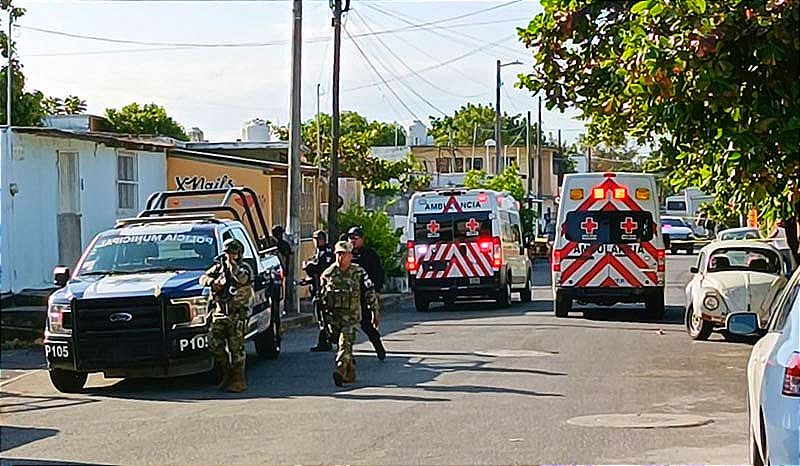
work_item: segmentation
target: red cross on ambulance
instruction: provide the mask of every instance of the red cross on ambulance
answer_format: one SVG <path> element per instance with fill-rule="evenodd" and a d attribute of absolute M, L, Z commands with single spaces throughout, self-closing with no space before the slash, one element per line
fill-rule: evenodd
<path fill-rule="evenodd" d="M 580 226 L 586 233 L 588 235 L 592 235 L 596 231 L 599 226 L 594 220 L 593 217 L 587 217 L 584 222 L 581 223 Z"/>

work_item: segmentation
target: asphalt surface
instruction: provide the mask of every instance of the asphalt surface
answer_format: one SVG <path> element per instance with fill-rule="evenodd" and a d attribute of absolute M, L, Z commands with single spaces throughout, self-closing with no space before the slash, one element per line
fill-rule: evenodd
<path fill-rule="evenodd" d="M 407 304 L 386 311 L 382 327 L 389 356 L 380 363 L 362 334 L 357 347 L 358 383 L 338 389 L 331 380 L 333 353 L 308 353 L 315 339 L 314 329 L 294 330 L 285 337 L 283 353 L 278 361 L 258 361 L 251 346 L 248 367 L 249 390 L 237 396 L 216 391 L 202 376 L 165 380 L 122 380 L 91 376 L 86 393 L 66 396 L 53 390 L 45 371 L 36 368 L 35 354 L 3 354 L 3 366 L 20 372 L 2 383 L 0 442 L 3 464 L 51 464 L 55 461 L 98 464 L 430 464 L 629 463 L 743 463 L 747 461 L 747 429 L 745 368 L 751 345 L 727 342 L 717 333 L 707 342 L 691 342 L 683 327 L 684 289 L 695 256 L 668 256 L 668 315 L 662 322 L 645 322 L 634 305 L 611 308 L 582 308 L 565 319 L 554 318 L 545 263 L 538 266 L 534 302 L 497 310 L 486 304 L 459 304 L 453 308 L 417 313 Z"/>

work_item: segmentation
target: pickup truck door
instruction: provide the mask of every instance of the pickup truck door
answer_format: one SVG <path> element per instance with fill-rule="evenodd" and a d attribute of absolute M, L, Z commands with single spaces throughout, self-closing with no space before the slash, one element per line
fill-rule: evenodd
<path fill-rule="evenodd" d="M 255 247 L 249 237 L 241 227 L 233 227 L 222 234 L 223 242 L 230 237 L 237 239 L 244 244 L 245 250 L 243 255 L 243 259 L 251 268 L 254 272 L 253 286 L 254 290 L 254 301 L 248 315 L 248 320 L 245 334 L 248 335 L 260 328 L 264 328 L 268 326 L 270 317 L 269 306 L 269 298 L 267 292 L 267 273 L 257 255 Z M 261 320 L 267 320 L 262 323 Z"/>

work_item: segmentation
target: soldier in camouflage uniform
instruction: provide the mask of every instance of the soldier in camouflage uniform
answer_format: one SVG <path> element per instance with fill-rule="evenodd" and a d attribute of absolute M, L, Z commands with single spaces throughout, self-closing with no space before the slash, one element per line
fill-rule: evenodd
<path fill-rule="evenodd" d="M 209 341 L 209 349 L 222 373 L 222 380 L 218 388 L 237 393 L 246 390 L 245 368 L 244 326 L 253 295 L 253 273 L 248 264 L 242 261 L 244 246 L 240 241 L 232 238 L 223 243 L 224 253 L 214 265 L 201 276 L 200 285 L 211 287 L 214 309 L 212 315 L 212 323 Z"/>
<path fill-rule="evenodd" d="M 321 276 L 321 297 L 324 308 L 331 318 L 333 324 L 339 332 L 339 341 L 336 359 L 336 368 L 333 374 L 335 384 L 340 387 L 344 383 L 355 383 L 355 362 L 352 352 L 352 347 L 356 337 L 356 330 L 361 321 L 362 304 L 369 304 L 372 310 L 372 322 L 377 327 L 380 322 L 380 303 L 373 285 L 364 269 L 352 262 L 352 246 L 346 241 L 339 241 L 335 247 L 336 262 L 323 272 Z"/>

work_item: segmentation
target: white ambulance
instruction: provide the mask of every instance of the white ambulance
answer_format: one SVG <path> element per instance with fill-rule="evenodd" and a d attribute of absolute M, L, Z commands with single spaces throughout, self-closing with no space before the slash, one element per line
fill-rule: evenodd
<path fill-rule="evenodd" d="M 447 305 L 464 298 L 495 300 L 499 306 L 510 306 L 512 291 L 518 291 L 523 302 L 531 301 L 531 266 L 523 242 L 518 202 L 507 193 L 478 189 L 457 189 L 415 193 L 410 200 L 407 233 L 408 238 L 406 267 L 417 310 L 426 311 L 431 301 L 442 301 Z"/>
<path fill-rule="evenodd" d="M 660 228 L 660 217 L 655 179 L 650 175 L 627 173 L 584 173 L 566 175 L 563 184 L 552 256 L 552 276 L 555 316 L 566 318 L 574 302 L 610 305 L 617 303 L 644 303 L 649 318 L 661 318 L 664 311 L 665 264 L 665 250 Z"/>

